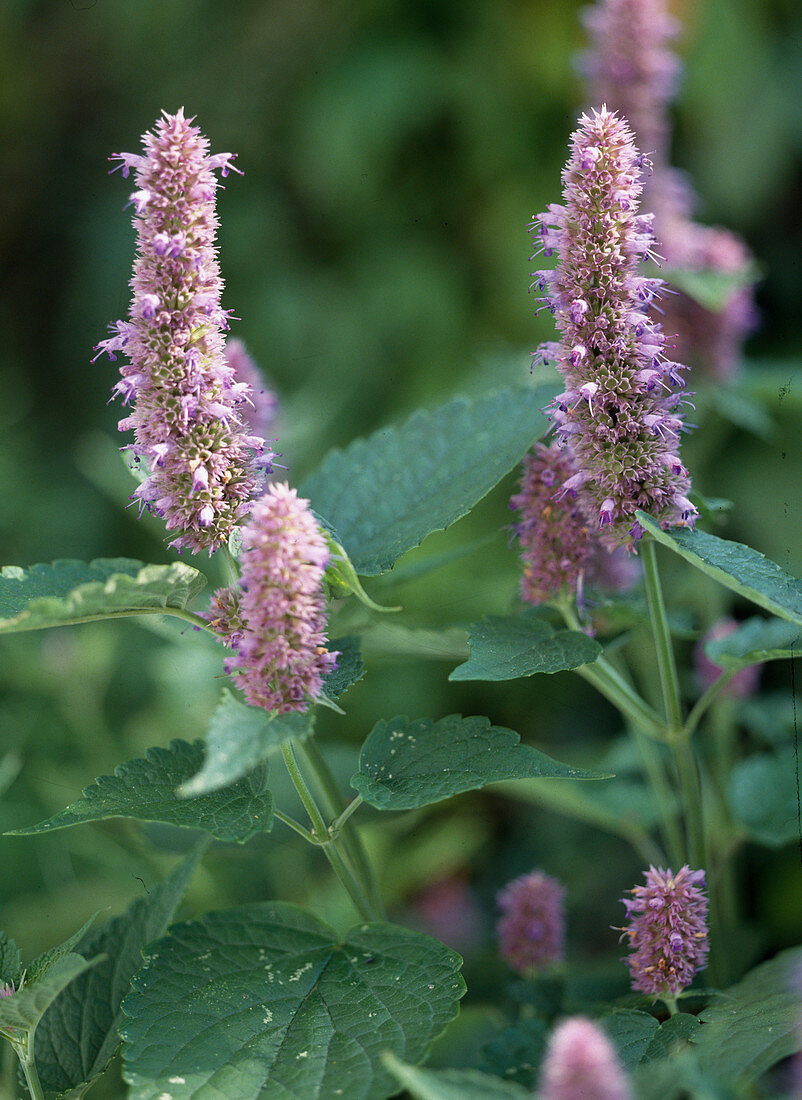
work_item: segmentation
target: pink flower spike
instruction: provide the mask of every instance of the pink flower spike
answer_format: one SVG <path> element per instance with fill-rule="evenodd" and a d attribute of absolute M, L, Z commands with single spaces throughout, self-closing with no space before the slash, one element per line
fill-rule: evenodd
<path fill-rule="evenodd" d="M 168 530 L 178 532 L 171 546 L 212 552 L 220 546 L 247 514 L 267 472 L 271 472 L 270 451 L 261 439 L 255 448 L 239 411 L 250 396 L 248 388 L 226 389 L 222 332 L 229 316 L 219 303 L 223 285 L 216 252 L 215 170 L 231 167 L 231 154 L 209 155 L 208 141 L 180 109 L 174 116 L 166 113 L 143 138 L 144 155 L 114 154 L 126 174 L 133 167 L 137 186 L 131 197 L 138 240 L 129 320 L 115 323 L 115 335 L 97 346 L 112 358 L 121 350 L 129 358 L 113 391 L 126 403 L 134 401 L 132 414 L 120 421 L 120 430 L 136 433 L 131 450 L 150 469 L 149 487 L 138 491 L 137 498 L 162 517 Z"/>
<path fill-rule="evenodd" d="M 251 705 L 279 713 L 305 710 L 320 694 L 323 680 L 336 666 L 337 653 L 328 651 L 323 577 L 329 554 L 327 543 L 305 500 L 298 497 L 296 490 L 280 483 L 271 485 L 254 505 L 251 519 L 242 531 L 241 577 L 239 589 L 222 589 L 215 594 L 212 611 L 207 616 L 224 641 L 236 654 L 226 664 Z"/>
<path fill-rule="evenodd" d="M 675 996 L 691 983 L 695 974 L 706 965 L 706 957 L 709 949 L 707 923 L 707 899 L 704 893 L 705 873 L 685 865 L 675 874 L 669 869 L 651 867 L 645 873 L 646 886 L 636 886 L 631 892 L 632 899 L 622 899 L 629 923 L 622 929 L 634 951 L 625 961 L 631 972 L 633 989 L 649 994 Z"/>
<path fill-rule="evenodd" d="M 552 1032 L 542 1066 L 539 1095 L 542 1100 L 630 1100 L 632 1094 L 624 1072 L 610 1041 L 599 1027 L 588 1019 L 577 1016 L 565 1020 Z"/>
<path fill-rule="evenodd" d="M 500 953 L 513 969 L 522 974 L 529 974 L 563 959 L 565 923 L 564 904 L 565 889 L 557 880 L 540 871 L 534 871 L 510 882 L 497 896 L 498 905 L 502 913 L 497 925 Z"/>

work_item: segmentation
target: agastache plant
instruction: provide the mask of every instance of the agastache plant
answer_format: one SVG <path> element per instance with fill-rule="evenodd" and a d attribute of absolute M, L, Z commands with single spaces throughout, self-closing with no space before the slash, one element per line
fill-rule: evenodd
<path fill-rule="evenodd" d="M 127 359 L 113 392 L 134 410 L 118 423 L 121 431 L 134 430 L 133 455 L 144 463 L 148 475 L 133 496 L 164 519 L 167 529 L 178 533 L 171 546 L 212 552 L 226 541 L 247 512 L 273 456 L 263 439 L 249 433 L 243 422 L 243 407 L 251 401 L 251 385 L 239 379 L 224 354 L 224 335 L 231 314 L 221 306 L 222 281 L 215 247 L 217 170 L 224 176 L 234 169 L 232 153 L 210 155 L 207 140 L 180 109 L 175 115 L 165 114 L 143 138 L 144 154 L 114 153 L 125 177 L 134 169 L 136 189 L 131 196 L 138 239 L 130 317 L 113 325 L 114 335 L 97 345 L 113 359 L 120 351 Z"/>
<path fill-rule="evenodd" d="M 532 227 L 539 244 L 534 256 L 560 254 L 557 268 L 534 273 L 562 336 L 559 344 L 543 345 L 538 354 L 543 360 L 553 362 L 566 381 L 566 391 L 555 399 L 552 416 L 558 438 L 571 446 L 577 471 L 559 491 L 577 498 L 587 521 L 601 531 L 605 545 L 632 547 L 643 533 L 634 513 L 641 508 L 665 526 L 692 526 L 697 510 L 687 497 L 691 482 L 678 454 L 682 417 L 684 367 L 669 357 L 666 338 L 659 324 L 650 318 L 649 309 L 661 288 L 660 280 L 639 274 L 639 263 L 655 252 L 650 216 L 638 213 L 644 159 L 638 154 L 627 124 L 605 107 L 583 115 L 571 140 L 572 153 L 563 173 L 564 205 L 552 204 L 547 212 L 537 215 Z"/>
<path fill-rule="evenodd" d="M 119 555 L 0 568 L 0 634 L 55 628 L 50 645 L 22 648 L 36 663 L 31 706 L 17 706 L 25 664 L 12 662 L 11 703 L 0 697 L 5 725 L 25 714 L 19 739 L 50 741 L 72 801 L 44 822 L 13 821 L 29 788 L 18 786 L 14 736 L 0 753 L 4 824 L 2 911 L 42 936 L 66 880 L 71 909 L 85 902 L 88 924 L 31 960 L 0 927 L 0 1037 L 14 1048 L 31 1100 L 85 1095 L 116 1057 L 131 1100 L 260 1100 L 267 1097 L 328 1100 L 443 1096 L 609 1100 L 635 1097 L 777 1095 L 775 1068 L 800 1050 L 798 948 L 753 965 L 751 954 L 772 949 L 754 928 L 765 895 L 780 896 L 787 846 L 797 838 L 793 700 L 780 692 L 783 662 L 799 656 L 802 603 L 798 578 L 750 547 L 697 528 L 679 444 L 687 395 L 654 265 L 665 250 L 653 237 L 650 171 L 625 117 L 603 106 L 580 117 L 564 174 L 565 200 L 534 219 L 540 249 L 558 263 L 535 277 L 560 334 L 539 353 L 556 366 L 563 383 L 521 384 L 415 411 L 407 421 L 328 449 L 310 399 L 293 429 L 303 481 L 261 484 L 270 467 L 269 422 L 243 344 L 230 339 L 215 248 L 217 175 L 233 168 L 231 154 L 211 155 L 199 128 L 181 112 L 164 115 L 144 138 L 144 152 L 114 157 L 136 179 L 133 197 L 138 243 L 131 312 L 100 349 L 126 358 L 117 387 L 145 480 L 133 496 L 163 518 L 178 550 L 210 551 L 201 570 L 183 560 L 150 563 Z M 119 818 L 93 863 L 88 839 L 65 881 L 60 860 L 30 858 L 17 909 L 14 846 L 25 836 L 102 824 Z M 515 529 L 525 569 L 522 583 L 495 530 L 474 538 L 523 458 Z M 677 67 L 659 49 L 628 72 L 666 103 Z M 111 920 L 90 928 L 100 875 L 111 863 L 128 896 Z M 771 659 L 773 693 L 733 705 L 738 676 Z M 619 59 L 672 29 L 658 18 L 630 41 L 608 27 L 605 49 Z M 728 624 L 707 650 L 715 661 L 694 671 L 694 644 L 711 620 Z M 469 540 L 433 547 L 426 541 L 473 511 Z M 55 870 L 39 915 L 28 894 L 28 874 Z M 173 923 L 185 892 L 212 844 L 187 920 Z M 121 739 L 143 750 L 108 773 L 109 746 Z M 738 911 L 747 873 L 760 862 L 762 893 L 750 887 L 747 919 Z M 657 569 L 664 554 L 674 565 L 668 606 Z M 454 1024 L 469 985 L 474 1015 Z M 349 378 L 339 373 L 324 388 L 348 395 Z M 281 349 L 266 319 L 259 346 Z M 553 872 L 507 877 L 541 861 Z M 73 624 L 91 624 L 71 647 L 66 633 Z M 184 853 L 159 883 L 159 868 L 179 849 Z M 328 166 L 316 149 L 307 159 L 323 177 Z M 123 676 L 107 658 L 135 659 Z M 630 892 L 632 867 L 650 868 Z M 117 1078 L 99 1089 L 124 1095 Z M 658 125 L 646 142 L 668 140 Z"/>

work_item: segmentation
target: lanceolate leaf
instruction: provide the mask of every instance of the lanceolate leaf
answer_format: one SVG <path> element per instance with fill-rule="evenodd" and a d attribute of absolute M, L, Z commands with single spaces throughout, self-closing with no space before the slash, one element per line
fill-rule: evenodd
<path fill-rule="evenodd" d="M 694 1044 L 701 1065 L 721 1081 L 729 1081 L 744 1087 L 782 1059 L 802 1049 L 802 1034 L 799 1027 L 800 1011 L 799 994 L 791 989 L 791 973 L 802 964 L 802 949 L 796 948 L 783 952 L 749 972 L 742 981 L 720 994 L 711 1006 L 699 1015 L 703 1025 Z"/>
<path fill-rule="evenodd" d="M 232 784 L 255 769 L 286 741 L 303 739 L 310 735 L 314 721 L 314 714 L 295 712 L 279 715 L 240 703 L 229 690 L 224 689 L 220 703 L 213 715 L 207 731 L 206 756 L 202 768 L 194 775 L 184 781 L 180 791 L 182 797 L 193 798 Z"/>
<path fill-rule="evenodd" d="M 202 921 L 174 926 L 168 936 L 151 947 L 148 962 L 133 980 L 134 991 L 124 1001 L 125 1079 L 130 1083 L 132 1100 L 157 1100 L 166 1093 L 174 1100 L 215 1096 L 221 1100 L 254 1100 L 258 1097 L 293 1098 L 358 1097 L 362 1100 L 381 1100 L 398 1091 L 397 1083 L 380 1061 L 388 1050 L 414 1063 L 422 1059 L 431 1042 L 454 1016 L 465 987 L 459 973 L 460 957 L 430 937 L 386 923 L 360 925 L 343 939 L 313 915 L 291 904 L 274 902 L 207 914 Z"/>
<path fill-rule="evenodd" d="M 732 633 L 724 637 L 710 641 L 705 646 L 705 653 L 713 663 L 724 669 L 739 669 L 747 666 L 772 660 L 791 658 L 802 653 L 802 627 L 781 619 L 767 620 L 759 616 L 745 621 Z"/>
<path fill-rule="evenodd" d="M 22 972 L 21 957 L 20 949 L 14 940 L 9 938 L 5 932 L 0 932 L 0 986 L 12 982 L 16 988 L 19 984 Z"/>
<path fill-rule="evenodd" d="M 48 1007 L 63 989 L 77 976 L 101 960 L 97 959 L 88 961 L 78 954 L 70 953 L 59 959 L 40 980 L 26 984 L 11 996 L 0 999 L 0 1029 L 8 1027 L 27 1031 L 36 1026 Z"/>
<path fill-rule="evenodd" d="M 555 629 L 535 612 L 526 612 L 521 615 L 508 617 L 487 616 L 469 628 L 469 642 L 471 655 L 468 661 L 454 669 L 448 678 L 453 681 L 481 680 L 500 681 L 541 673 L 550 673 L 573 669 L 596 660 L 603 650 L 595 640 L 580 632 Z"/>
<path fill-rule="evenodd" d="M 38 956 L 27 969 L 25 980 L 33 984 L 41 980 L 60 959 L 71 953 L 73 949 L 87 932 L 98 914 L 94 913 L 79 930 L 62 943 L 53 948 L 47 950 Z"/>
<path fill-rule="evenodd" d="M 418 411 L 402 426 L 383 429 L 367 439 L 356 440 L 345 450 L 332 450 L 317 471 L 303 483 L 300 491 L 334 530 L 359 575 L 374 575 L 388 571 L 402 554 L 420 544 L 429 533 L 446 528 L 466 514 L 511 469 L 546 428 L 547 422 L 541 411 L 554 393 L 553 386 L 500 391 L 475 401 L 457 399 L 430 412 Z"/>
<path fill-rule="evenodd" d="M 405 716 L 377 723 L 361 749 L 358 772 L 351 778 L 351 784 L 368 803 L 379 809 L 402 810 L 430 804 L 469 790 L 480 788 L 489 783 L 512 778 L 556 778 L 591 779 L 610 778 L 610 774 L 585 771 L 558 762 L 533 748 L 520 744 L 518 734 L 507 728 L 492 726 L 487 718 L 452 715 L 435 722 L 429 718 L 411 721 Z"/>
<path fill-rule="evenodd" d="M 60 1093 L 90 1081 L 105 1070 L 119 1044 L 118 1028 L 121 1018 L 120 1003 L 129 989 L 131 976 L 143 963 L 142 953 L 146 944 L 163 935 L 184 893 L 190 878 L 208 841 L 204 841 L 185 859 L 165 882 L 155 886 L 143 897 L 136 899 L 121 916 L 115 917 L 102 928 L 88 932 L 78 946 L 87 957 L 105 956 L 96 966 L 77 977 L 50 1006 L 43 1016 L 36 1033 L 36 1063 L 44 1089 Z"/>
<path fill-rule="evenodd" d="M 112 776 L 100 776 L 83 793 L 83 797 L 50 819 L 30 827 L 13 831 L 13 835 L 32 835 L 70 826 L 115 817 L 126 817 L 206 830 L 219 840 L 243 842 L 257 832 L 271 830 L 273 817 L 272 795 L 267 788 L 267 765 L 263 763 L 224 789 L 190 798 L 182 798 L 176 793 L 178 788 L 192 778 L 204 764 L 204 750 L 201 742 L 189 743 L 175 739 L 167 749 L 158 747 L 148 749 L 145 759 L 136 759 L 119 765 Z"/>
<path fill-rule="evenodd" d="M 33 566 L 26 571 L 14 566 L 4 567 L 0 572 L 0 633 L 37 629 L 132 614 L 167 613 L 184 610 L 189 602 L 205 585 L 205 577 L 194 568 L 181 562 L 164 565 L 146 565 L 134 559 L 99 559 L 90 563 L 67 560 Z"/>
<path fill-rule="evenodd" d="M 417 1100 L 531 1100 L 532 1092 L 521 1086 L 475 1070 L 457 1070 L 451 1069 L 431 1070 L 418 1068 L 401 1062 L 388 1053 L 382 1060 L 395 1079 Z"/>
<path fill-rule="evenodd" d="M 780 566 L 753 549 L 742 544 L 725 540 L 701 531 L 674 528 L 664 532 L 655 521 L 643 512 L 638 512 L 637 517 L 642 526 L 657 540 L 726 587 L 783 619 L 802 625 L 802 581 L 785 572 Z"/>

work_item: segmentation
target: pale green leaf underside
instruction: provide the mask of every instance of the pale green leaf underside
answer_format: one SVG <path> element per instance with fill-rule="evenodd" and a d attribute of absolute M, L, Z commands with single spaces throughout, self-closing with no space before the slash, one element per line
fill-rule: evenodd
<path fill-rule="evenodd" d="M 518 734 L 507 728 L 492 726 L 487 718 L 452 715 L 437 721 L 422 719 L 411 721 L 404 716 L 378 722 L 361 748 L 358 771 L 351 779 L 351 784 L 370 805 L 382 810 L 404 810 L 430 804 L 466 791 L 480 788 L 489 783 L 515 778 L 556 778 L 593 779 L 610 778 L 610 774 L 587 771 L 560 763 L 531 747 L 521 744 Z"/>
<path fill-rule="evenodd" d="M 673 528 L 664 532 L 651 517 L 639 511 L 637 517 L 642 526 L 657 540 L 726 587 L 768 611 L 786 620 L 802 626 L 802 581 L 785 572 L 781 567 L 757 551 L 740 543 L 725 540 L 699 530 Z"/>
<path fill-rule="evenodd" d="M 661 277 L 706 309 L 713 312 L 719 312 L 724 309 L 735 291 L 753 281 L 758 276 L 754 265 L 748 264 L 735 271 L 725 272 L 714 269 L 685 268 L 666 266 L 661 271 Z"/>
<path fill-rule="evenodd" d="M 791 988 L 792 972 L 802 964 L 802 949 L 795 948 L 783 952 L 752 970 L 736 985 L 721 993 L 712 1004 L 699 1015 L 702 1022 L 694 1048 L 698 1053 L 700 1064 L 720 1080 L 733 1082 L 743 1087 L 781 1060 L 802 1049 L 802 1033 L 799 1028 L 800 1014 L 800 998 Z"/>
<path fill-rule="evenodd" d="M 315 716 L 310 712 L 302 713 L 296 712 L 280 715 L 243 704 L 228 690 L 224 688 L 220 703 L 211 718 L 206 737 L 206 754 L 202 769 L 184 781 L 179 792 L 182 797 L 189 798 L 207 794 L 236 782 L 257 767 L 287 740 L 302 740 L 311 734 Z"/>
<path fill-rule="evenodd" d="M 463 1070 L 449 1069 L 433 1070 L 418 1068 L 401 1062 L 391 1055 L 386 1055 L 383 1061 L 396 1080 L 417 1100 L 531 1100 L 532 1093 L 519 1085 L 475 1070 Z"/>
<path fill-rule="evenodd" d="M 453 681 L 481 680 L 486 681 L 501 681 L 542 673 L 548 674 L 573 669 L 596 660 L 603 650 L 600 644 L 583 633 L 564 629 L 556 630 L 536 613 L 527 611 L 515 617 L 487 616 L 469 628 L 470 659 L 454 669 L 448 678 Z"/>
<path fill-rule="evenodd" d="M 77 977 L 49 1007 L 38 1026 L 36 1034 L 36 1063 L 45 1091 L 62 1093 L 69 1089 L 78 1089 L 105 1070 L 120 1042 L 117 1030 L 121 1019 L 120 1002 L 129 990 L 131 977 L 143 964 L 143 947 L 164 933 L 180 901 L 205 846 L 204 841 L 182 862 L 165 882 L 152 887 L 145 896 L 137 898 L 123 914 L 110 920 L 105 926 L 88 933 L 80 944 L 80 950 L 88 956 L 99 954 L 106 956 L 98 964 Z"/>
<path fill-rule="evenodd" d="M 347 449 L 330 451 L 317 471 L 303 483 L 300 492 L 335 531 L 359 575 L 376 575 L 391 569 L 396 560 L 434 531 L 445 529 L 468 512 L 507 474 L 548 426 L 541 410 L 554 394 L 554 386 L 499 391 L 474 401 L 459 398 L 431 411 L 418 411 L 404 424 L 383 429 L 368 438 L 354 441 Z"/>
<path fill-rule="evenodd" d="M 148 565 L 136 560 L 121 558 L 117 559 L 98 559 L 90 563 L 66 560 L 34 565 L 26 571 L 14 566 L 4 567 L 0 572 L 0 633 L 39 629 L 137 613 L 169 613 L 184 610 L 189 602 L 206 584 L 205 578 L 198 570 L 181 562 L 164 565 Z"/>
<path fill-rule="evenodd" d="M 725 637 L 710 641 L 705 646 L 705 653 L 714 664 L 727 670 L 738 669 L 767 661 L 790 658 L 802 652 L 802 629 L 794 623 L 779 619 L 766 620 L 760 617 L 754 617 L 744 621 L 735 631 Z"/>
<path fill-rule="evenodd" d="M 11 996 L 0 999 L 0 1027 L 8 1027 L 29 1030 L 37 1024 L 48 1007 L 63 989 L 76 977 L 100 960 L 98 959 L 88 961 L 78 954 L 70 953 L 57 960 L 42 978 L 35 983 L 27 984 Z"/>
<path fill-rule="evenodd" d="M 363 1100 L 381 1100 L 398 1090 L 395 1081 L 380 1061 L 386 1050 L 414 1063 L 422 1059 L 431 1042 L 454 1016 L 465 987 L 459 972 L 460 957 L 432 938 L 391 924 L 377 923 L 357 926 L 341 943 L 333 930 L 309 913 L 288 903 L 272 902 L 207 914 L 202 921 L 173 926 L 169 935 L 152 946 L 146 966 L 133 978 L 133 991 L 124 1001 L 125 1076 L 131 1087 L 131 1100 L 157 1100 L 167 1092 L 175 1100 L 257 1100 L 310 1100 L 338 1095 Z"/>
<path fill-rule="evenodd" d="M 748 832 L 753 839 L 769 847 L 778 848 L 799 838 L 799 806 L 797 784 L 797 762 L 793 746 L 789 746 L 775 753 L 756 754 L 738 762 L 730 774 L 727 790 L 728 802 L 733 816 Z"/>
<path fill-rule="evenodd" d="M 267 787 L 267 765 L 263 764 L 225 788 L 191 798 L 182 798 L 176 792 L 181 785 L 192 779 L 204 763 L 204 749 L 201 742 L 189 743 L 174 739 L 168 748 L 155 747 L 148 750 L 145 758 L 129 761 L 118 766 L 113 775 L 100 777 L 84 790 L 82 798 L 48 820 L 26 828 L 12 831 L 12 835 L 35 835 L 74 825 L 116 817 L 125 817 L 205 830 L 220 840 L 243 842 L 256 833 L 271 830 L 273 818 L 272 796 Z"/>

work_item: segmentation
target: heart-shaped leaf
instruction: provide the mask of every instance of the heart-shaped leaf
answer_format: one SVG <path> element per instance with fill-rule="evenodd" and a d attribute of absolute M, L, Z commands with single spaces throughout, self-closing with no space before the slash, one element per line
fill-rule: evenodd
<path fill-rule="evenodd" d="M 380 1061 L 387 1050 L 412 1062 L 421 1061 L 433 1039 L 455 1015 L 465 987 L 459 972 L 460 958 L 442 944 L 419 933 L 381 922 L 359 926 L 341 940 L 332 929 L 299 907 L 276 901 L 208 914 L 200 921 L 174 926 L 168 936 L 152 946 L 146 966 L 136 976 L 122 1008 L 129 1018 L 123 1026 L 125 1073 L 133 1100 L 155 1100 L 167 1093 L 175 1100 L 215 1095 L 223 1100 L 254 1100 L 258 1097 L 359 1097 L 363 1100 L 381 1100 L 397 1091 L 395 1080 Z"/>
<path fill-rule="evenodd" d="M 12 835 L 34 835 L 78 824 L 115 817 L 126 817 L 206 830 L 219 840 L 243 842 L 257 832 L 269 831 L 272 827 L 273 809 L 272 795 L 267 788 L 267 765 L 263 762 L 247 775 L 222 789 L 183 799 L 176 792 L 181 785 L 191 780 L 204 764 L 204 749 L 201 742 L 189 743 L 174 739 L 168 749 L 157 747 L 147 750 L 146 758 L 129 761 L 118 766 L 113 776 L 101 776 L 83 791 L 83 797 L 50 819 L 24 829 L 13 830 Z"/>
<path fill-rule="evenodd" d="M 548 426 L 542 411 L 555 391 L 552 385 L 497 392 L 474 401 L 459 398 L 434 410 L 416 412 L 404 425 L 383 429 L 368 438 L 354 441 L 347 449 L 330 451 L 317 471 L 302 484 L 300 492 L 332 528 L 359 575 L 375 575 L 388 571 L 402 554 L 419 545 L 428 534 L 446 528 L 466 514 L 506 475 Z"/>
<path fill-rule="evenodd" d="M 508 728 L 492 726 L 488 718 L 452 715 L 439 720 L 398 718 L 378 722 L 364 743 L 359 757 L 359 771 L 351 778 L 351 784 L 370 805 L 382 810 L 404 810 L 430 804 L 466 791 L 480 788 L 489 783 L 512 778 L 552 778 L 597 779 L 610 778 L 612 774 L 587 771 L 560 763 L 533 748 L 521 744 L 518 734 Z"/>
<path fill-rule="evenodd" d="M 520 615 L 507 617 L 487 616 L 469 628 L 470 659 L 453 670 L 448 679 L 454 681 L 480 680 L 489 681 L 508 680 L 540 673 L 551 673 L 573 669 L 596 660 L 603 650 L 600 644 L 583 633 L 564 629 L 556 630 L 533 610 Z"/>

